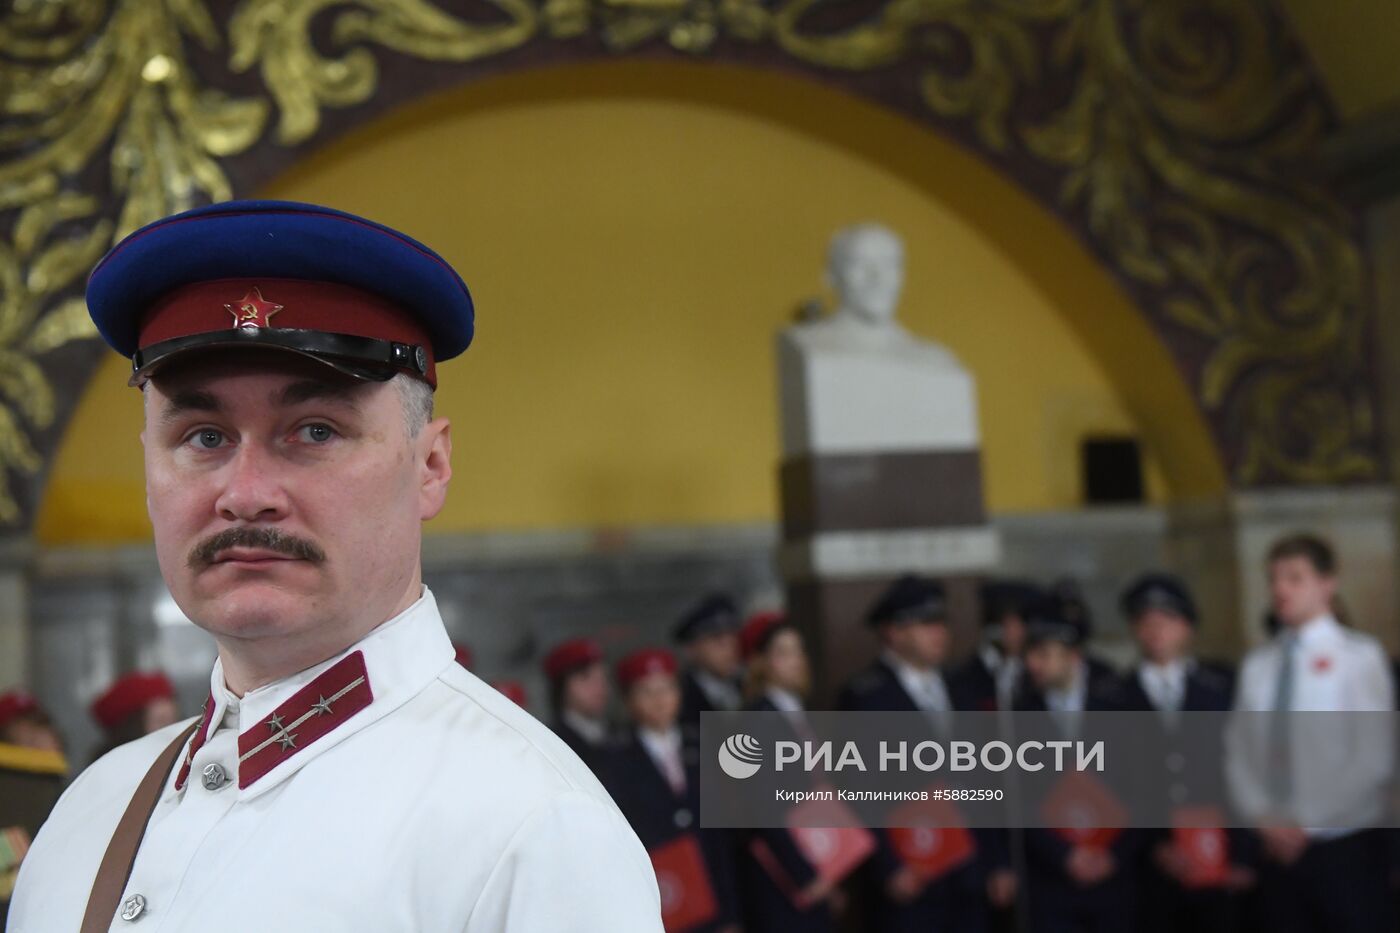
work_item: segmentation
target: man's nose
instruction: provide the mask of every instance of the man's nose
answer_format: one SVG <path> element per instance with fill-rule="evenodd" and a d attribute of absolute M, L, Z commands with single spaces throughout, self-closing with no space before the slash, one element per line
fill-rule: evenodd
<path fill-rule="evenodd" d="M 237 522 L 274 521 L 283 518 L 287 514 L 288 502 L 276 459 L 261 444 L 243 443 L 226 466 L 225 482 L 215 505 L 221 519 Z"/>

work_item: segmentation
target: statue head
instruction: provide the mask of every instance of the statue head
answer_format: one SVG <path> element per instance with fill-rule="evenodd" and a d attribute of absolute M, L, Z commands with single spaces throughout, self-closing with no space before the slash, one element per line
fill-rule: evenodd
<path fill-rule="evenodd" d="M 894 232 L 879 224 L 865 223 L 840 229 L 832 238 L 828 251 L 827 279 L 839 299 L 838 313 L 850 313 L 870 325 L 888 325 L 894 318 L 904 281 L 904 251 L 902 241 Z"/>

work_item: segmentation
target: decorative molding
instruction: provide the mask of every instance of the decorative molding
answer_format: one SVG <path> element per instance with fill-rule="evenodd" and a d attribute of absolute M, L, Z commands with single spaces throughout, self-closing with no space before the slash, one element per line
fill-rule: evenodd
<path fill-rule="evenodd" d="M 442 0 L 49 0 L 8 4 L 0 22 L 0 481 L 0 523 L 27 526 L 64 420 L 99 354 L 80 296 L 82 278 L 107 246 L 131 229 L 165 214 L 248 191 L 308 145 L 399 100 L 479 76 L 490 62 L 503 71 L 563 60 L 628 55 L 695 57 L 794 69 L 879 101 L 967 142 L 1058 212 L 1115 273 L 1149 318 L 1194 388 L 1237 485 L 1371 481 L 1381 474 L 1374 414 L 1376 389 L 1366 349 L 1372 326 L 1356 217 L 1301 169 L 1331 123 L 1327 107 L 1279 18 L 1265 0 L 893 0 L 847 5 L 793 0 L 482 0 L 471 17 Z"/>

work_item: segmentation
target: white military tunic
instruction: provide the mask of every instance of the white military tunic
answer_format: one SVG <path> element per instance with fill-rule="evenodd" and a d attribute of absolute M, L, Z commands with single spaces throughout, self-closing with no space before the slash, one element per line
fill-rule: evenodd
<path fill-rule="evenodd" d="M 111 931 L 464 931 L 474 933 L 661 933 L 658 889 L 648 856 L 610 798 L 579 759 L 542 724 L 455 663 L 453 650 L 429 590 L 416 603 L 338 657 L 237 699 L 228 693 L 216 662 L 203 728 L 197 732 L 156 806 Z M 187 721 L 117 749 L 90 766 L 64 794 L 23 863 L 9 918 L 11 933 L 78 930 L 94 876 L 115 827 L 142 775 Z"/>
<path fill-rule="evenodd" d="M 1393 731 L 1394 685 L 1385 652 L 1375 637 L 1344 627 L 1332 616 L 1321 616 L 1298 628 L 1291 658 L 1285 651 L 1287 631 L 1250 652 L 1241 667 L 1234 708 L 1245 715 L 1235 717 L 1227 734 L 1226 776 L 1237 807 L 1246 818 L 1262 820 L 1279 808 L 1271 793 L 1270 725 L 1285 661 L 1292 667 L 1289 710 L 1302 714 L 1293 726 L 1288 750 L 1292 775 L 1288 814 L 1314 838 L 1328 838 L 1383 821 L 1395 763 L 1395 743 Z"/>

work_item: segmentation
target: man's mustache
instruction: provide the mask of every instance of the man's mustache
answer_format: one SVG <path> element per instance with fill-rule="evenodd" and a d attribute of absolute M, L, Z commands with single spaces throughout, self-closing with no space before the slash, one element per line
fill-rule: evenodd
<path fill-rule="evenodd" d="M 192 549 L 188 558 L 188 566 L 193 570 L 200 570 L 212 565 L 220 553 L 234 547 L 254 548 L 272 551 L 293 558 L 319 563 L 326 559 L 323 551 L 312 542 L 293 536 L 274 528 L 258 527 L 242 527 L 227 529 L 205 540 Z"/>

